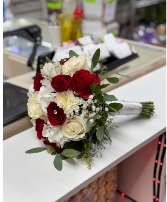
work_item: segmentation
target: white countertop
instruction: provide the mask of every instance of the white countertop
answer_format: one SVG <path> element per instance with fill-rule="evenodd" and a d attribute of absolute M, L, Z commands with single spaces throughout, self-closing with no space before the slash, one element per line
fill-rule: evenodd
<path fill-rule="evenodd" d="M 111 130 L 112 144 L 107 146 L 102 152 L 103 157 L 96 157 L 91 170 L 88 170 L 86 165 L 78 160 L 72 162 L 76 165 L 73 165 L 64 161 L 63 170 L 60 172 L 55 169 L 52 162 L 53 162 L 54 157 L 45 152 L 29 155 L 24 152 L 31 148 L 40 146 L 40 143 L 33 129 L 29 129 L 15 136 L 4 141 L 4 202 L 46 202 L 63 201 L 71 196 L 116 165 L 165 131 L 166 122 L 165 118 L 165 107 L 166 103 L 165 98 L 165 67 L 163 67 L 115 90 L 114 89 L 111 93 L 121 100 L 134 101 L 154 101 L 155 105 L 155 115 L 150 119 L 145 119 L 133 117 L 117 117 L 115 120 L 119 128 Z"/>

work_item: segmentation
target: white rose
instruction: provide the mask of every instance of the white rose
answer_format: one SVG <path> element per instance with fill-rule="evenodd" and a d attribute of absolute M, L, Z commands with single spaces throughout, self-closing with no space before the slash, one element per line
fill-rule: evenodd
<path fill-rule="evenodd" d="M 28 110 L 28 115 L 33 119 L 37 119 L 42 116 L 44 115 L 44 113 L 41 107 L 40 103 L 38 99 L 38 92 L 34 92 L 29 99 L 27 104 Z"/>
<path fill-rule="evenodd" d="M 55 76 L 59 75 L 61 72 L 61 65 L 58 63 L 53 63 L 55 64 L 51 63 L 45 63 L 44 67 L 41 69 L 41 72 L 44 77 L 48 77 L 53 78 Z"/>
<path fill-rule="evenodd" d="M 63 108 L 66 114 L 70 114 L 72 112 L 79 109 L 79 104 L 80 106 L 81 102 L 80 98 L 74 96 L 73 92 L 69 90 L 61 93 L 56 93 L 56 97 L 54 101 L 55 101 L 60 108 Z"/>
<path fill-rule="evenodd" d="M 81 55 L 77 57 L 75 56 L 71 57 L 68 61 L 63 64 L 65 65 L 62 65 L 62 70 L 63 74 L 67 75 L 71 75 L 71 76 L 77 71 L 81 69 L 88 69 L 87 62 L 87 56 L 85 55 Z"/>
<path fill-rule="evenodd" d="M 82 139 L 85 135 L 86 132 L 88 132 L 87 126 L 85 120 L 78 116 L 74 116 L 74 117 L 67 120 L 62 127 L 62 131 L 64 136 L 70 139 L 75 141 L 76 140 Z"/>

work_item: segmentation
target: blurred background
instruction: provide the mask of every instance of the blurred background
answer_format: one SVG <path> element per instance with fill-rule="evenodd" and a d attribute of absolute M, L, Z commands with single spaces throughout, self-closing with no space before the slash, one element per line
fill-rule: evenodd
<path fill-rule="evenodd" d="M 166 0 L 28 0 L 3 0 L 3 16 L 4 22 L 15 19 L 24 18 L 29 19 L 29 21 L 34 19 L 39 20 L 50 25 L 58 25 L 60 20 L 58 17 L 60 14 L 67 13 L 73 13 L 77 5 L 83 9 L 82 30 L 82 35 L 90 34 L 95 35 L 100 37 L 106 33 L 112 32 L 117 36 L 123 38 L 129 39 L 142 42 L 155 44 L 161 46 L 166 46 Z M 19 24 L 24 24 L 29 23 L 22 20 Z M 45 42 L 48 40 L 46 36 Z"/>

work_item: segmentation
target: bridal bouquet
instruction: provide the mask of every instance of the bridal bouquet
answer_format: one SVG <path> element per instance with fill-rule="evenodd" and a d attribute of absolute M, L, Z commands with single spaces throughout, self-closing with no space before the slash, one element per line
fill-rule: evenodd
<path fill-rule="evenodd" d="M 104 88 L 113 83 L 116 83 L 120 80 L 116 77 L 105 78 L 104 69 L 103 69 L 100 74 L 93 73 L 93 68 L 95 68 L 99 60 L 100 55 L 100 51 L 98 48 L 92 59 L 91 67 L 88 67 L 86 54 L 78 56 L 75 52 L 71 51 L 69 53 L 70 57 L 55 63 L 46 58 L 46 63 L 41 68 L 41 73 L 37 72 L 32 86 L 30 88 L 28 94 L 29 99 L 27 104 L 28 108 L 28 114 L 30 117 L 38 139 L 42 141 L 43 147 L 39 147 L 28 150 L 26 153 L 37 153 L 45 150 L 49 153 L 54 156 L 54 165 L 57 170 L 62 170 L 63 160 L 69 158 L 77 158 L 86 162 L 90 169 L 94 157 L 106 143 L 111 143 L 111 138 L 109 132 L 109 127 L 114 127 L 114 123 L 113 119 L 115 115 L 138 115 L 150 118 L 153 113 L 154 107 L 152 102 L 146 102 L 140 103 L 120 101 L 113 95 L 109 95 L 103 92 Z M 108 80 L 107 84 L 103 81 Z"/>

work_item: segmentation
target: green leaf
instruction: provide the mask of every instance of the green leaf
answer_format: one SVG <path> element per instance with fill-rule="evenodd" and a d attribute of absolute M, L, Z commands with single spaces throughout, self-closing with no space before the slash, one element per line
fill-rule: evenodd
<path fill-rule="evenodd" d="M 46 59 L 47 63 L 53 63 L 52 59 L 51 61 L 47 56 Z"/>
<path fill-rule="evenodd" d="M 97 88 L 97 84 L 92 84 L 91 83 L 90 88 L 92 92 L 93 93 L 94 93 L 96 88 Z"/>
<path fill-rule="evenodd" d="M 49 145 L 46 147 L 46 149 L 49 154 L 53 154 L 53 155 L 57 153 L 55 149 L 53 149 L 55 148 Z"/>
<path fill-rule="evenodd" d="M 98 128 L 96 132 L 96 136 L 99 141 L 101 141 L 103 139 L 104 135 L 104 131 L 105 127 L 103 126 L 102 126 Z"/>
<path fill-rule="evenodd" d="M 99 86 L 97 86 L 94 93 L 97 95 L 102 94 L 102 92 Z"/>
<path fill-rule="evenodd" d="M 117 110 L 116 110 L 109 105 L 108 108 L 110 113 L 111 112 L 117 112 Z"/>
<path fill-rule="evenodd" d="M 118 103 L 110 103 L 109 106 L 116 111 L 118 111 L 124 106 L 122 104 Z"/>
<path fill-rule="evenodd" d="M 110 95 L 106 94 L 104 96 L 104 100 L 107 101 L 117 101 L 118 100 L 114 95 Z"/>
<path fill-rule="evenodd" d="M 104 111 L 103 110 L 101 114 L 102 118 L 106 118 L 107 120 L 108 114 L 108 113 Z"/>
<path fill-rule="evenodd" d="M 72 158 L 79 157 L 77 156 L 81 153 L 79 151 L 72 149 L 67 149 L 63 150 L 63 152 L 61 154 L 66 157 Z"/>
<path fill-rule="evenodd" d="M 46 148 L 38 147 L 36 148 L 34 148 L 26 151 L 25 153 L 29 154 L 34 153 L 42 152 L 42 151 L 46 150 Z"/>
<path fill-rule="evenodd" d="M 93 68 L 96 67 L 97 63 L 98 64 L 100 56 L 100 49 L 98 48 L 95 52 L 92 58 L 92 64 Z"/>
<path fill-rule="evenodd" d="M 120 80 L 116 77 L 111 77 L 109 78 L 105 78 L 111 83 L 118 83 L 119 81 Z"/>
<path fill-rule="evenodd" d="M 66 157 L 60 154 L 61 155 L 59 155 L 62 160 L 65 160 L 69 158 L 70 157 Z"/>
<path fill-rule="evenodd" d="M 60 156 L 58 155 L 56 156 L 55 157 L 53 163 L 55 168 L 59 171 L 63 170 L 62 169 L 62 160 Z"/>
<path fill-rule="evenodd" d="M 71 57 L 75 56 L 78 57 L 79 55 L 72 50 L 69 51 L 69 56 Z"/>
<path fill-rule="evenodd" d="M 107 87 L 111 84 L 103 84 L 99 87 L 102 89 Z"/>
<path fill-rule="evenodd" d="M 131 78 L 131 76 L 125 75 L 119 74 L 121 73 L 115 73 L 123 77 L 130 78 Z"/>
<path fill-rule="evenodd" d="M 99 103 L 102 104 L 104 103 L 104 99 L 102 95 L 103 94 L 98 94 L 96 97 Z"/>

